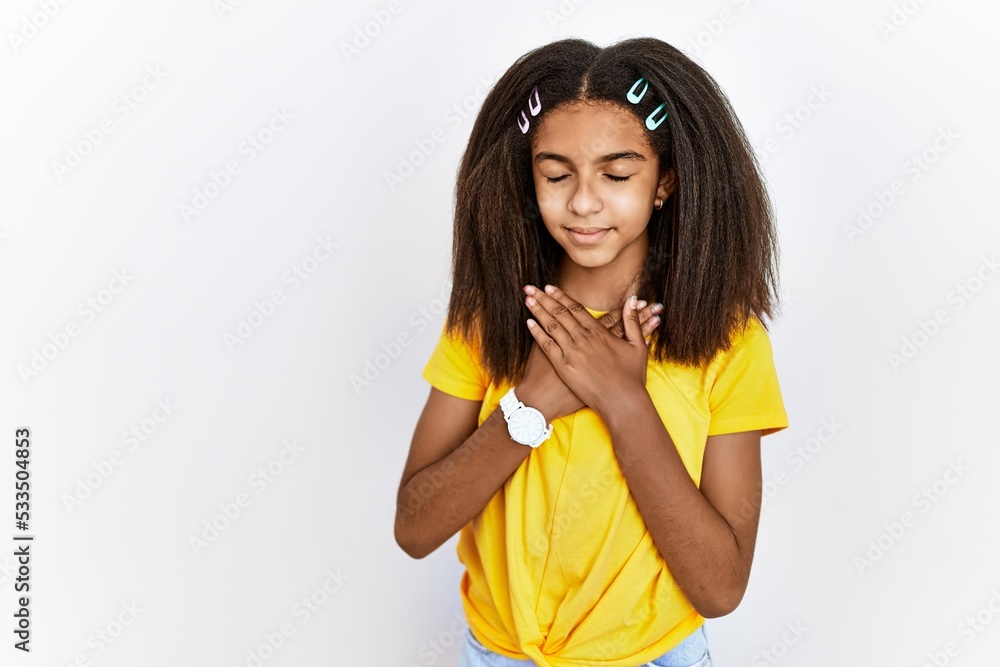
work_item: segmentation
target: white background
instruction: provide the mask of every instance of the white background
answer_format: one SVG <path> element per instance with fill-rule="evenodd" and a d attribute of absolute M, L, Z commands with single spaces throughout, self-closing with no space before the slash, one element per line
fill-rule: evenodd
<path fill-rule="evenodd" d="M 458 161 L 487 86 L 525 51 L 563 36 L 581 36 L 604 46 L 627 36 L 655 35 L 695 56 L 726 90 L 764 166 L 780 229 L 783 313 L 769 328 L 790 427 L 763 440 L 766 499 L 750 585 L 739 609 L 706 625 L 716 666 L 890 664 L 994 665 L 1000 648 L 997 403 L 998 252 L 996 3 L 983 2 L 672 2 L 430 3 L 334 3 L 250 0 L 241 3 L 20 0 L 2 7 L 0 161 L 0 442 L 2 665 L 249 665 L 262 650 L 266 665 L 454 665 L 463 632 L 454 538 L 424 560 L 410 560 L 395 543 L 392 530 L 398 481 L 428 384 L 419 376 L 440 331 L 449 288 L 452 196 Z M 14 429 L 31 428 L 32 654 L 13 650 Z M 275 653 L 264 642 L 283 626 L 293 630 Z M 403 160 L 417 165 L 392 187 L 386 181 Z M 206 540 L 206 521 L 226 527 Z M 351 382 L 378 363 L 365 385 Z M 306 617 L 301 600 L 321 600 Z M 419 152 L 438 129 L 432 153 Z M 257 469 L 279 471 L 263 483 Z M 219 177 L 231 160 L 240 171 Z"/>

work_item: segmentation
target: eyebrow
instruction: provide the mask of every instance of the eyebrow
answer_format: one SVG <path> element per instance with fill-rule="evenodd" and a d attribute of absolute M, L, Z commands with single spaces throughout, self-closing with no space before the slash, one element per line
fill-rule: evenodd
<path fill-rule="evenodd" d="M 597 163 L 602 164 L 618 160 L 647 161 L 646 157 L 640 153 L 630 150 L 626 150 L 608 154 L 598 158 Z M 566 164 L 571 164 L 570 160 L 565 156 L 555 153 L 542 151 L 535 155 L 533 162 L 537 164 L 545 160 L 552 160 Z"/>

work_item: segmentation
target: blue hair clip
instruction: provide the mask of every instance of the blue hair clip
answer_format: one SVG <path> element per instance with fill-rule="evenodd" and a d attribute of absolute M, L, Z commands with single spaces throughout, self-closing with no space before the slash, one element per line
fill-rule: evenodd
<path fill-rule="evenodd" d="M 641 101 L 648 89 L 648 81 L 645 85 L 640 93 L 636 94 L 635 91 L 639 84 L 645 82 L 644 78 L 639 78 L 633 85 L 627 95 L 628 100 L 633 104 L 637 104 Z"/>
<path fill-rule="evenodd" d="M 632 86 L 627 95 L 628 101 L 634 104 L 638 104 L 644 97 L 650 85 L 641 76 Z M 668 113 L 665 109 L 665 103 L 661 103 L 656 109 L 647 116 L 645 123 L 646 127 L 651 131 L 656 130 L 666 118 Z M 654 116 L 661 111 L 663 109 L 663 116 L 654 122 Z M 636 93 L 637 88 L 643 83 L 645 84 L 640 92 Z"/>
<path fill-rule="evenodd" d="M 668 114 L 665 108 L 665 103 L 661 103 L 646 119 L 645 123 L 647 128 L 652 131 L 657 129 L 666 118 Z M 661 110 L 663 110 L 663 116 L 654 122 L 653 117 Z"/>

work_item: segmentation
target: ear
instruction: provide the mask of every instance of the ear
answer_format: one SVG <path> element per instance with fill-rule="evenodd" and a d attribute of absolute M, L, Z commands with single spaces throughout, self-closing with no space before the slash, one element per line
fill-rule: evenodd
<path fill-rule="evenodd" d="M 669 167 L 662 175 L 658 183 L 657 192 L 656 196 L 665 202 L 671 196 L 675 189 L 676 185 L 676 171 L 674 167 Z"/>

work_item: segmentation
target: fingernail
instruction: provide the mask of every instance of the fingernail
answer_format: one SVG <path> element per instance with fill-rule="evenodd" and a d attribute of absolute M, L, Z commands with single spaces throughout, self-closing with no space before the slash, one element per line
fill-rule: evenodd
<path fill-rule="evenodd" d="M 546 284 L 544 288 L 545 292 L 549 294 L 553 293 L 555 288 L 551 285 L 550 284 Z"/>
<path fill-rule="evenodd" d="M 651 312 L 657 313 L 661 311 L 663 307 L 663 303 L 657 303 L 650 307 Z"/>
<path fill-rule="evenodd" d="M 632 295 L 629 300 L 629 305 L 630 309 L 635 310 L 636 306 L 636 295 Z"/>
<path fill-rule="evenodd" d="M 660 320 L 659 316 L 653 316 L 649 321 L 652 326 L 654 326 L 658 324 Z"/>
<path fill-rule="evenodd" d="M 647 303 L 645 300 L 640 300 L 637 305 L 638 309 L 641 309 L 646 307 Z"/>
<path fill-rule="evenodd" d="M 531 285 L 527 285 L 524 287 L 524 291 L 528 294 L 533 294 L 535 290 Z"/>

